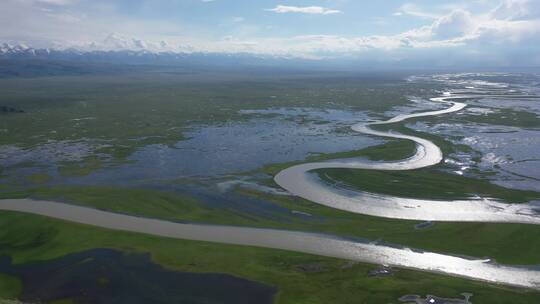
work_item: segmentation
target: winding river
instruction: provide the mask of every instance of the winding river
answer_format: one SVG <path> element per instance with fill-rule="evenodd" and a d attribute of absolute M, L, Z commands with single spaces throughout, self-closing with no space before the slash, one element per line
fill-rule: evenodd
<path fill-rule="evenodd" d="M 540 289 L 540 269 L 501 265 L 488 260 L 475 260 L 454 256 L 365 242 L 353 241 L 327 235 L 294 231 L 240 227 L 186 224 L 126 215 L 55 202 L 25 199 L 0 200 L 0 210 L 5 210 L 30 213 L 73 222 L 113 229 L 173 238 L 280 249 L 365 262 L 446 274 L 494 283 Z M 322 182 L 308 172 L 313 170 L 327 168 L 352 168 L 378 170 L 409 170 L 438 164 L 443 158 L 441 150 L 432 142 L 418 137 L 373 130 L 370 126 L 394 123 L 413 118 L 447 114 L 462 110 L 466 105 L 455 100 L 482 97 L 477 95 L 453 95 L 447 92 L 444 96 L 432 98 L 432 101 L 448 104 L 447 109 L 397 116 L 386 121 L 353 125 L 353 130 L 366 134 L 415 141 L 417 150 L 411 158 L 394 162 L 373 162 L 355 159 L 346 159 L 297 165 L 281 171 L 275 178 L 276 183 L 294 195 L 334 208 L 380 217 L 432 221 L 466 221 L 540 224 L 540 216 L 532 204 L 513 205 L 487 199 L 450 201 L 420 200 L 387 196 L 335 188 Z"/>
<path fill-rule="evenodd" d="M 481 98 L 481 95 L 453 95 L 448 92 L 441 97 L 431 98 L 431 101 L 446 103 L 451 106 L 443 110 L 433 111 L 396 116 L 388 120 L 365 124 L 354 125 L 352 129 L 360 133 L 391 138 L 410 140 L 416 142 L 416 153 L 410 158 L 395 162 L 369 162 L 353 159 L 347 159 L 324 162 L 306 163 L 288 168 L 278 173 L 275 178 L 276 183 L 296 196 L 327 206 L 356 213 L 381 217 L 413 220 L 436 221 L 487 222 L 540 224 L 540 214 L 537 206 L 529 204 L 508 204 L 488 199 L 443 201 L 444 200 L 425 200 L 395 197 L 336 188 L 324 183 L 309 173 L 313 170 L 335 168 L 381 170 L 411 170 L 435 165 L 442 161 L 443 157 L 442 150 L 431 141 L 418 137 L 388 132 L 375 131 L 369 126 L 389 124 L 403 121 L 412 118 L 446 114 L 456 112 L 465 108 L 466 104 L 452 100 Z M 488 95 L 492 97 L 508 97 L 508 95 Z"/>

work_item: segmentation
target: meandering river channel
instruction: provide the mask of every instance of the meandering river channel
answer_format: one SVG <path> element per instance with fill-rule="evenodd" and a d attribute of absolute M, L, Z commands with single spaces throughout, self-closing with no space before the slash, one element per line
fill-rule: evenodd
<path fill-rule="evenodd" d="M 55 202 L 25 199 L 0 200 L 0 210 L 5 210 L 30 213 L 73 222 L 106 228 L 174 238 L 280 249 L 365 262 L 446 274 L 494 283 L 540 289 L 540 269 L 500 265 L 488 260 L 475 260 L 454 256 L 365 242 L 353 241 L 327 235 L 294 231 L 223 226 L 185 224 L 120 214 Z M 376 170 L 409 170 L 435 165 L 443 159 L 442 151 L 431 141 L 413 136 L 373 130 L 370 126 L 394 123 L 412 118 L 448 114 L 462 110 L 466 105 L 455 100 L 477 98 L 482 95 L 454 95 L 447 93 L 430 100 L 448 104 L 448 109 L 401 115 L 385 121 L 353 125 L 353 130 L 366 134 L 415 141 L 417 149 L 413 156 L 402 161 L 388 162 L 373 162 L 355 159 L 346 159 L 297 165 L 281 171 L 275 178 L 276 183 L 294 195 L 331 207 L 357 213 L 381 217 L 431 221 L 465 221 L 540 224 L 540 215 L 533 204 L 507 204 L 489 199 L 475 200 L 444 201 L 409 199 L 335 188 L 320 181 L 307 172 L 317 169 L 330 168 L 352 168 Z"/>

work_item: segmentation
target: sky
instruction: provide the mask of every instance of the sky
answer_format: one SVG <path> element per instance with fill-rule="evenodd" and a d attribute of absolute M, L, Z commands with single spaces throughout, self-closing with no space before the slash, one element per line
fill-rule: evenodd
<path fill-rule="evenodd" d="M 434 62 L 451 64 L 455 62 L 468 63 L 483 62 L 501 65 L 540 66 L 540 0 L 471 0 L 467 1 L 427 0 L 368 0 L 300 0 L 292 1 L 252 0 L 13 0 L 0 0 L 0 43 L 23 43 L 32 47 L 65 48 L 74 47 L 87 50 L 143 50 L 177 52 L 251 53 L 323 60 L 333 58 L 357 58 L 374 61 L 429 60 Z"/>

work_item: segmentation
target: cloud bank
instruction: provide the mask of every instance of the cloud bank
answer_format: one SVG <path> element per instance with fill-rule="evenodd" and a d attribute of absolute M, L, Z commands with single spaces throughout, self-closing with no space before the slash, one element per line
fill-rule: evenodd
<path fill-rule="evenodd" d="M 420 60 L 426 58 L 450 64 L 456 62 L 483 61 L 498 65 L 540 65 L 540 0 L 503 0 L 481 12 L 471 10 L 466 7 L 452 7 L 434 12 L 412 4 L 404 4 L 389 12 L 387 18 L 418 18 L 424 25 L 409 28 L 393 34 L 353 35 L 329 34 L 279 35 L 266 35 L 264 31 L 251 35 L 225 35 L 219 38 L 181 29 L 178 24 L 163 20 L 140 20 L 125 14 L 117 14 L 105 4 L 88 7 L 83 11 L 74 9 L 82 0 L 3 0 L 0 4 L 0 42 L 20 42 L 41 47 L 74 48 L 85 50 L 136 50 L 158 52 L 200 52 L 247 53 L 318 59 L 341 58 L 358 58 L 363 60 L 386 61 Z M 338 14 L 343 11 L 317 6 L 302 7 L 279 5 L 274 8 L 265 10 L 279 14 L 308 14 L 316 18 L 327 19 L 324 15 Z M 226 19 L 230 22 L 249 29 L 250 18 L 234 15 Z M 213 1 L 217 5 L 221 1 Z"/>

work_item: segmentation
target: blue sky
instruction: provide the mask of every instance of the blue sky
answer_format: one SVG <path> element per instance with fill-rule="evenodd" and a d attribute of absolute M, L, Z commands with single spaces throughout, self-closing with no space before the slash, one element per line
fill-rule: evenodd
<path fill-rule="evenodd" d="M 196 51 L 221 52 L 243 52 L 320 59 L 343 57 L 369 58 L 375 60 L 389 60 L 429 58 L 476 58 L 503 64 L 540 65 L 540 0 L 471 0 L 467 1 L 423 0 L 410 1 L 394 0 L 365 1 L 353 0 L 307 0 L 285 1 L 261 0 L 257 1 L 217 0 L 2 0 L 0 4 L 0 42 L 23 43 L 38 47 L 97 49 L 146 49 L 156 51 L 189 52 Z"/>

